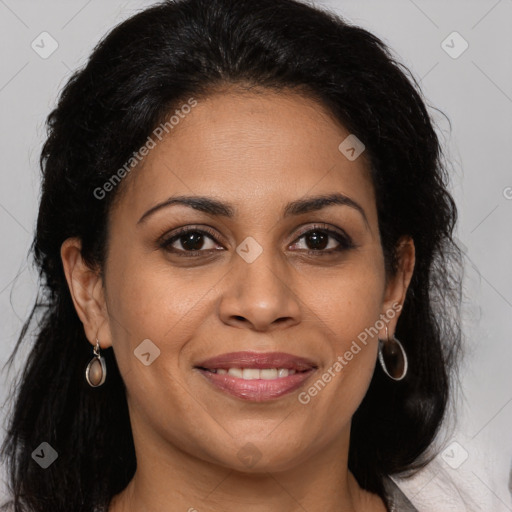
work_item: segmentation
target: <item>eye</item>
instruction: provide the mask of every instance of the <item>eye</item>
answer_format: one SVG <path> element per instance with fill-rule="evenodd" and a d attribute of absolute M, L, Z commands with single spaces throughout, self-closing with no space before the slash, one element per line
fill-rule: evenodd
<path fill-rule="evenodd" d="M 355 246 L 350 237 L 345 233 L 340 230 L 339 232 L 322 226 L 315 225 L 311 228 L 303 232 L 292 246 L 296 246 L 301 243 L 297 242 L 303 239 L 306 246 L 303 250 L 307 250 L 309 254 L 318 255 L 329 254 L 343 251 L 349 249 L 356 247 Z"/>
<path fill-rule="evenodd" d="M 179 256 L 192 257 L 200 256 L 207 252 L 219 250 L 218 246 L 215 242 L 215 233 L 207 228 L 200 229 L 193 227 L 184 227 L 163 238 L 160 243 L 160 247 Z"/>
<path fill-rule="evenodd" d="M 188 226 L 173 232 L 169 235 L 163 237 L 159 244 L 162 249 L 180 256 L 191 257 L 204 256 L 204 254 L 224 248 L 216 243 L 216 233 L 212 230 L 205 228 L 200 229 L 192 226 Z M 290 247 L 297 249 L 300 244 L 300 240 L 304 240 L 306 247 L 302 249 L 313 255 L 325 255 L 339 252 L 356 247 L 350 237 L 342 231 L 337 231 L 323 226 L 315 225 L 304 231 Z"/>

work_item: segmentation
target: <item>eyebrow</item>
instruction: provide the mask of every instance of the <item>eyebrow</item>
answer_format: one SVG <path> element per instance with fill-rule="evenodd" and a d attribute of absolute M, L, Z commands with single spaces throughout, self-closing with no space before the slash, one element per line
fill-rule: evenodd
<path fill-rule="evenodd" d="M 152 207 L 144 213 L 138 221 L 137 224 L 144 222 L 149 216 L 162 209 L 177 204 L 187 206 L 199 211 L 212 215 L 233 218 L 235 215 L 236 209 L 232 204 L 219 201 L 210 197 L 202 196 L 174 196 Z M 321 195 L 309 197 L 293 201 L 287 204 L 284 209 L 283 217 L 302 214 L 320 210 L 331 205 L 338 205 L 351 207 L 360 213 L 369 228 L 369 223 L 364 210 L 359 204 L 349 197 L 340 193 Z"/>

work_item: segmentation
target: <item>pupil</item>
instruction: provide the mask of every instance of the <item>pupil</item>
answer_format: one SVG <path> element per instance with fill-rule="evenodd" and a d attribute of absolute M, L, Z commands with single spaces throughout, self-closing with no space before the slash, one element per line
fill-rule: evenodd
<path fill-rule="evenodd" d="M 182 244 L 185 249 L 190 250 L 200 250 L 203 245 L 204 241 L 203 239 L 203 235 L 199 233 L 190 233 L 182 236 Z"/>
<path fill-rule="evenodd" d="M 307 236 L 306 240 L 308 241 L 312 241 L 312 245 L 314 246 L 309 248 L 316 250 L 323 249 L 328 245 L 328 238 L 327 234 L 319 232 L 312 232 Z"/>

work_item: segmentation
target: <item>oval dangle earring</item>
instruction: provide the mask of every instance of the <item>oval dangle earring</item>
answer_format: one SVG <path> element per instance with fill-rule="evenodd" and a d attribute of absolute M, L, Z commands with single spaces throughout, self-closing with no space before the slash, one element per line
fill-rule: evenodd
<path fill-rule="evenodd" d="M 400 381 L 406 376 L 408 369 L 408 363 L 407 356 L 403 347 L 399 340 L 394 335 L 390 340 L 387 326 L 386 324 L 386 340 L 379 339 L 379 352 L 378 357 L 383 370 L 390 378 L 396 381 Z"/>
<path fill-rule="evenodd" d="M 106 365 L 104 357 L 100 355 L 100 347 L 98 338 L 96 338 L 96 345 L 93 350 L 94 356 L 88 364 L 86 368 L 85 375 L 86 379 L 88 383 L 91 387 L 98 387 L 102 385 L 105 381 L 106 375 Z"/>

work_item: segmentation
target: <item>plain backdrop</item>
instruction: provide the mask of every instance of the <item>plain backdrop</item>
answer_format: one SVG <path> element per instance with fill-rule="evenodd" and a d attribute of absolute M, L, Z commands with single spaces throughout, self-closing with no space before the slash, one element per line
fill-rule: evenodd
<path fill-rule="evenodd" d="M 464 309 L 465 358 L 462 367 L 456 412 L 449 421 L 455 430 L 446 430 L 439 456 L 411 481 L 398 483 L 420 511 L 512 511 L 509 476 L 512 453 L 512 270 L 512 0 L 447 1 L 417 0 L 330 0 L 316 3 L 337 11 L 349 21 L 366 28 L 384 40 L 419 81 L 439 133 L 450 161 L 452 188 L 460 213 L 457 236 L 465 250 Z M 1 265 L 0 272 L 0 365 L 4 364 L 13 348 L 36 293 L 37 277 L 27 258 L 35 225 L 40 185 L 38 159 L 45 132 L 44 122 L 72 71 L 83 65 L 94 45 L 111 28 L 153 1 L 51 0 L 0 0 L 0 105 L 1 111 L 0 222 Z M 29 345 L 23 349 L 11 372 L 0 373 L 0 399 L 3 405 L 13 378 L 19 372 Z M 44 37 L 46 51 L 58 44 L 52 55 L 42 55 L 32 47 Z M 10 411 L 6 405 L 0 412 L 0 420 L 4 422 Z"/>

